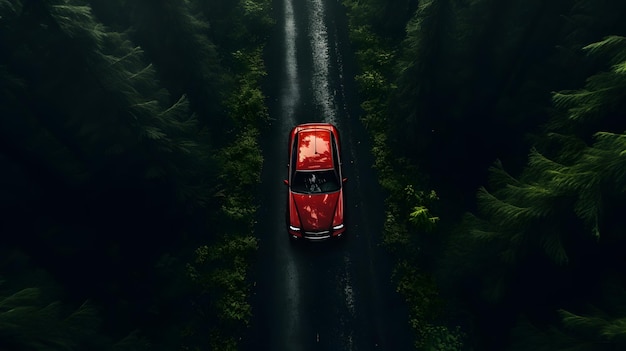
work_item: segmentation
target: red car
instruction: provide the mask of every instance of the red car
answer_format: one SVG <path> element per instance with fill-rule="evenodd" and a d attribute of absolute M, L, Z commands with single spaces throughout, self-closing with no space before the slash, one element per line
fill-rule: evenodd
<path fill-rule="evenodd" d="M 290 133 L 288 147 L 288 179 L 283 180 L 288 187 L 287 218 L 287 227 L 290 238 L 296 239 L 322 240 L 341 236 L 345 232 L 344 219 L 344 189 L 343 184 L 346 180 L 342 174 L 339 133 L 334 125 L 326 123 L 309 123 L 299 125 L 292 129 Z"/>

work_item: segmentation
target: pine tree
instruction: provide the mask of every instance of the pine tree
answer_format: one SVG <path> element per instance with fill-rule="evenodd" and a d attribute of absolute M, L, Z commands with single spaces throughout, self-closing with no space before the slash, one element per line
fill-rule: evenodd
<path fill-rule="evenodd" d="M 137 332 L 133 332 L 117 342 L 106 333 L 102 327 L 101 311 L 91 301 L 69 302 L 64 297 L 63 290 L 46 271 L 37 267 L 31 259 L 20 251 L 3 246 L 0 250 L 0 306 L 0 349 L 5 350 L 84 350 L 104 351 L 113 350 L 136 351 L 149 349 L 147 342 Z"/>
<path fill-rule="evenodd" d="M 445 50 L 453 40 L 450 32 L 454 30 L 450 12 L 453 2 L 446 0 L 421 1 L 415 13 L 405 28 L 407 33 L 402 45 L 403 49 L 398 65 L 398 91 L 393 95 L 391 106 L 399 104 L 390 121 L 393 135 L 398 137 L 398 144 L 403 145 L 410 150 L 419 149 L 429 143 L 429 132 L 432 128 L 430 115 L 437 114 L 438 102 L 433 99 L 438 87 L 437 76 L 441 72 L 439 61 L 445 59 Z"/>
<path fill-rule="evenodd" d="M 601 291 L 600 300 L 582 308 L 578 308 L 581 312 L 576 313 L 560 308 L 555 315 L 557 321 L 547 327 L 540 327 L 526 318 L 521 318 L 517 325 L 512 332 L 513 343 L 509 349 L 513 351 L 518 350 L 567 350 L 575 351 L 616 350 L 623 349 L 626 344 L 626 331 L 624 327 L 626 320 L 625 298 L 626 296 L 623 285 L 615 276 L 603 281 L 601 286 L 595 288 Z"/>
<path fill-rule="evenodd" d="M 89 338 L 95 327 L 95 311 L 87 305 L 81 306 L 67 317 L 61 315 L 61 307 L 59 302 L 42 303 L 39 289 L 33 288 L 26 288 L 9 295 L 0 298 L 0 342 L 5 349 L 68 350 L 77 350 L 84 346 L 85 339 Z"/>
<path fill-rule="evenodd" d="M 497 190 L 490 192 L 483 188 L 478 193 L 479 206 L 488 217 L 490 224 L 497 229 L 489 235 L 483 233 L 475 235 L 479 238 L 498 237 L 508 242 L 511 255 L 522 250 L 521 244 L 540 245 L 555 262 L 562 264 L 568 262 L 563 242 L 564 228 L 562 222 L 573 215 L 585 224 L 588 231 L 592 236 L 599 237 L 604 198 L 611 193 L 621 193 L 625 187 L 625 166 L 622 154 L 626 147 L 624 135 L 610 132 L 597 131 L 591 146 L 584 147 L 584 135 L 576 135 L 566 138 L 558 134 L 548 134 L 548 139 L 554 138 L 561 142 L 564 152 L 550 152 L 561 156 L 551 160 L 535 149 L 530 153 L 528 165 L 518 180 L 509 175 L 499 166 L 492 168 L 492 186 Z M 566 131 L 565 124 L 584 131 L 611 126 L 615 113 L 626 110 L 624 103 L 626 86 L 622 65 L 626 62 L 626 43 L 622 38 L 610 37 L 600 42 L 587 46 L 586 50 L 592 55 L 614 49 L 611 55 L 612 70 L 589 77 L 585 89 L 574 91 L 564 91 L 554 94 L 555 106 L 565 112 L 553 121 L 549 128 Z"/>
<path fill-rule="evenodd" d="M 125 4 L 125 8 L 130 14 L 131 36 L 146 52 L 148 58 L 154 63 L 158 76 L 175 100 L 184 95 L 188 97 L 191 109 L 196 115 L 199 121 L 213 139 L 215 145 L 220 143 L 231 127 L 222 103 L 232 88 L 232 83 L 220 64 L 223 59 L 218 52 L 216 46 L 209 38 L 210 26 L 191 2 L 187 0 L 165 1 L 150 1 L 144 0 Z"/>
<path fill-rule="evenodd" d="M 490 185 L 478 191 L 478 215 L 468 215 L 453 240 L 462 240 L 467 247 L 450 247 L 459 260 L 466 262 L 495 250 L 496 257 L 488 257 L 483 262 L 465 269 L 464 274 L 480 276 L 481 283 L 478 289 L 484 295 L 477 300 L 503 302 L 510 299 L 538 314 L 551 313 L 544 308 L 556 308 L 562 298 L 572 302 L 575 309 L 591 297 L 590 286 L 612 274 L 623 274 L 624 267 L 613 247 L 623 245 L 623 219 L 626 167 L 624 156 L 626 148 L 625 124 L 622 116 L 626 110 L 626 78 L 622 68 L 626 58 L 626 46 L 622 37 L 610 36 L 601 41 L 585 46 L 584 50 L 595 59 L 604 59 L 608 64 L 608 70 L 590 76 L 583 89 L 562 91 L 553 94 L 555 114 L 546 127 L 542 142 L 530 152 L 527 165 L 519 177 L 515 177 L 505 171 L 499 162 L 492 167 Z M 577 342 L 576 331 L 553 342 L 545 341 L 546 349 L 588 350 L 615 333 L 610 348 L 620 343 L 621 334 L 615 332 L 623 322 L 621 317 L 584 316 L 563 310 L 561 316 L 565 327 L 592 333 L 593 337 L 583 343 Z M 535 317 L 519 324 L 518 333 L 525 335 L 537 321 Z M 554 338 L 564 332 L 552 325 Z M 514 315 L 519 312 L 514 309 L 505 313 Z"/>
<path fill-rule="evenodd" d="M 94 20 L 89 8 L 64 1 L 32 3 L 19 15 L 22 22 L 45 20 L 47 30 L 35 27 L 30 28 L 32 39 L 15 44 L 13 59 L 9 64 L 11 69 L 29 88 L 29 94 L 18 101 L 26 101 L 17 112 L 36 119 L 31 123 L 36 123 L 68 151 L 56 158 L 51 155 L 41 157 L 66 160 L 75 159 L 77 164 L 88 169 L 91 176 L 107 174 L 113 180 L 129 177 L 125 172 L 145 172 L 141 177 L 153 179 L 168 174 L 177 176 L 181 181 L 180 193 L 195 194 L 198 205 L 206 201 L 206 192 L 198 192 L 200 179 L 189 180 L 202 172 L 198 170 L 193 174 L 183 174 L 190 169 L 189 162 L 203 164 L 209 154 L 206 141 L 206 133 L 198 130 L 195 118 L 190 112 L 186 97 L 182 95 L 172 105 L 167 92 L 159 86 L 153 66 L 144 62 L 143 52 L 123 34 L 110 31 Z M 49 59 L 43 62 L 37 59 L 37 55 L 50 55 Z M 63 91 L 53 85 L 64 81 Z M 4 117 L 3 122 L 16 123 Z M 46 148 L 38 148 L 39 152 L 46 152 Z M 193 189 L 183 189 L 190 184 Z M 99 164 L 94 160 L 105 160 Z"/>
<path fill-rule="evenodd" d="M 80 278 L 81 284 L 72 288 L 76 295 L 107 301 L 107 320 L 123 303 L 102 297 L 118 296 L 119 300 L 147 301 L 123 312 L 116 332 L 125 333 L 136 323 L 171 301 L 157 299 L 164 291 L 152 279 L 155 261 L 167 250 L 179 250 L 187 232 L 203 230 L 195 219 L 209 207 L 219 170 L 212 166 L 212 150 L 206 130 L 201 129 L 185 95 L 172 97 L 160 82 L 153 65 L 148 63 L 142 49 L 129 39 L 127 34 L 113 31 L 98 21 L 83 1 L 48 0 L 44 1 L 12 2 L 10 8 L 1 3 L 0 60 L 0 88 L 0 161 L 3 196 L 0 205 L 8 216 L 0 225 L 7 247 L 18 247 L 48 264 L 47 269 L 64 283 Z M 169 330 L 175 332 L 179 325 L 170 320 Z M 151 337 L 162 337 L 153 329 Z"/>
<path fill-rule="evenodd" d="M 86 302 L 74 309 L 58 301 L 50 301 L 44 297 L 44 293 L 38 288 L 24 288 L 11 294 L 5 295 L 0 295 L 0 346 L 4 350 L 79 350 L 89 349 L 96 351 L 101 350 L 136 351 L 149 349 L 147 343 L 134 332 L 118 342 L 114 342 L 101 331 L 101 320 L 97 311 L 90 303 Z"/>

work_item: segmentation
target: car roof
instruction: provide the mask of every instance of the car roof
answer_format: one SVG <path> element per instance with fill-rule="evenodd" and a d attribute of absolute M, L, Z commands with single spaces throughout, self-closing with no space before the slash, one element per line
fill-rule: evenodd
<path fill-rule="evenodd" d="M 301 125 L 295 129 L 296 134 L 297 152 L 296 169 L 301 170 L 332 169 L 333 163 L 331 145 L 331 134 L 334 129 L 331 125 L 317 124 Z"/>

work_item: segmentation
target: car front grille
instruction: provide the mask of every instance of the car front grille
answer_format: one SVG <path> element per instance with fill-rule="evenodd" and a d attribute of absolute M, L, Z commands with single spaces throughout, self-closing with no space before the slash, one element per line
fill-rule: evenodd
<path fill-rule="evenodd" d="M 318 232 L 306 231 L 305 230 L 304 235 L 307 239 L 316 240 L 325 239 L 330 237 L 330 231 L 326 230 L 327 231 L 316 231 Z"/>

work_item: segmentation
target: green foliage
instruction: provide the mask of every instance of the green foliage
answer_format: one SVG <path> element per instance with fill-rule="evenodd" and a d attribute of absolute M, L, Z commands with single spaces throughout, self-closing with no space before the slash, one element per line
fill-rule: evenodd
<path fill-rule="evenodd" d="M 51 289 L 44 290 L 40 288 L 30 287 L 16 290 L 3 287 L 0 297 L 0 345 L 3 349 L 24 350 L 103 350 L 136 351 L 149 349 L 149 344 L 134 332 L 121 340 L 114 342 L 104 334 L 101 327 L 102 321 L 99 313 L 91 302 L 84 302 L 76 308 L 51 297 Z"/>
<path fill-rule="evenodd" d="M 130 327 L 139 329 L 160 349 L 206 346 L 206 336 L 199 331 L 211 329 L 212 349 L 236 349 L 235 334 L 249 316 L 248 294 L 244 279 L 248 256 L 256 246 L 251 236 L 234 239 L 230 250 L 228 241 L 238 233 L 251 233 L 254 215 L 253 190 L 259 179 L 262 159 L 256 138 L 268 115 L 259 85 L 265 70 L 261 56 L 263 42 L 271 24 L 269 1 L 243 1 L 236 4 L 248 22 L 256 24 L 253 43 L 245 26 L 238 40 L 230 41 L 227 48 L 216 46 L 210 37 L 213 30 L 230 31 L 230 21 L 241 21 L 239 17 L 222 19 L 223 28 L 207 21 L 199 9 L 206 1 L 118 1 L 49 0 L 43 1 L 0 1 L 0 167 L 2 171 L 2 207 L 9 209 L 1 231 L 21 234 L 9 237 L 2 247 L 21 247 L 41 261 L 51 263 L 46 268 L 65 279 L 63 287 L 74 299 L 93 296 L 93 305 L 103 309 L 102 318 L 113 335 L 125 335 Z M 74 313 L 62 302 L 45 299 L 22 302 L 29 308 L 17 308 L 3 317 L 19 317 L 23 325 L 14 321 L 1 332 L 14 333 L 16 342 L 50 343 L 49 349 L 141 349 L 142 339 L 133 334 L 115 344 L 102 334 L 85 343 L 81 333 L 94 333 L 87 312 L 96 310 L 89 303 Z M 187 277 L 181 268 L 198 245 L 219 248 L 218 271 L 210 273 L 204 262 L 197 263 L 199 274 L 208 280 L 180 281 Z M 181 321 L 193 306 L 187 305 L 189 300 L 215 300 L 207 318 Z M 29 341 L 20 334 L 37 333 L 45 312 L 50 314 L 51 327 Z M 184 333 L 202 335 L 197 339 L 180 341 Z M 80 290 L 67 282 L 81 280 Z M 202 283 L 210 284 L 210 290 L 196 289 Z M 227 228 L 232 232 L 215 232 L 216 227 Z M 215 317 L 231 321 L 222 326 Z M 206 259 L 210 266 L 217 258 Z"/>
<path fill-rule="evenodd" d="M 207 133 L 211 133 L 212 142 L 216 143 L 221 141 L 222 133 L 213 134 L 213 129 L 230 124 L 228 117 L 222 113 L 224 101 L 230 92 L 231 77 L 225 72 L 226 68 L 221 65 L 219 49 L 209 37 L 210 26 L 197 10 L 193 1 L 181 0 L 155 2 L 145 1 L 122 2 L 118 12 L 128 17 L 116 16 L 110 21 L 118 21 L 123 17 L 132 25 L 131 38 L 144 49 L 154 64 L 159 79 L 176 100 L 183 95 L 187 96 L 192 110 L 203 127 L 207 127 Z"/>
<path fill-rule="evenodd" d="M 589 56 L 603 58 L 610 66 L 610 70 L 597 73 L 589 77 L 586 82 L 585 88 L 577 90 L 567 90 L 558 92 L 553 95 L 553 101 L 556 107 L 563 111 L 559 118 L 553 119 L 548 127 L 557 130 L 566 130 L 581 138 L 588 138 L 588 131 L 595 131 L 607 128 L 612 128 L 610 117 L 620 113 L 626 106 L 623 100 L 623 92 L 626 87 L 623 68 L 626 63 L 626 38 L 619 36 L 608 36 L 604 40 L 587 45 L 583 48 Z M 610 130 L 608 131 L 622 132 L 622 130 Z"/>
<path fill-rule="evenodd" d="M 384 93 L 388 88 L 388 84 L 384 77 L 380 72 L 376 71 L 367 71 L 359 75 L 355 76 L 355 80 L 359 86 L 359 92 L 366 96 L 377 97 Z"/>
<path fill-rule="evenodd" d="M 271 10 L 272 2 L 268 0 L 244 0 L 239 3 L 243 11 L 243 17 L 241 20 L 242 24 L 246 26 L 246 31 L 247 35 L 245 37 L 239 39 L 249 40 L 254 38 L 250 41 L 256 45 L 262 45 L 265 41 L 265 37 L 263 34 L 267 35 L 275 24 L 275 20 L 271 16 Z"/>
<path fill-rule="evenodd" d="M 563 10 L 569 5 L 534 1 L 495 2 L 478 0 L 474 1 L 420 1 L 406 27 L 406 35 L 398 46 L 392 81 L 396 84 L 387 113 L 390 123 L 389 139 L 396 155 L 404 156 L 424 172 L 430 174 L 433 187 L 446 187 L 440 194 L 445 207 L 450 209 L 451 218 L 459 218 L 466 207 L 474 206 L 472 199 L 477 187 L 486 181 L 486 168 L 499 158 L 517 172 L 522 167 L 530 143 L 527 135 L 548 119 L 550 91 L 583 80 L 583 69 L 576 65 L 579 58 L 568 57 L 567 65 L 557 63 L 566 50 L 556 44 L 566 35 L 561 31 Z"/>
<path fill-rule="evenodd" d="M 233 53 L 234 58 L 239 71 L 244 73 L 239 74 L 237 78 L 237 86 L 227 101 L 227 106 L 236 125 L 240 128 L 244 126 L 254 126 L 259 127 L 265 124 L 269 121 L 269 112 L 265 104 L 265 97 L 260 88 L 261 81 L 266 75 L 264 64 L 262 60 L 262 47 L 258 47 L 251 51 L 243 51 L 239 50 Z"/>
<path fill-rule="evenodd" d="M 224 148 L 220 154 L 220 160 L 224 167 L 224 172 L 221 176 L 226 184 L 229 184 L 233 190 L 238 189 L 249 190 L 260 181 L 260 172 L 263 160 L 257 141 L 258 133 L 254 128 L 248 128 L 236 137 L 232 145 Z"/>
<path fill-rule="evenodd" d="M 233 86 L 223 103 L 234 128 L 230 133 L 232 141 L 222 147 L 215 160 L 220 170 L 219 180 L 220 184 L 214 195 L 220 209 L 214 221 L 215 227 L 226 228 L 220 239 L 212 244 L 199 247 L 195 252 L 194 262 L 188 265 L 188 275 L 195 285 L 211 302 L 207 309 L 200 309 L 200 321 L 209 322 L 208 331 L 197 326 L 189 332 L 195 336 L 208 335 L 207 345 L 210 349 L 237 350 L 237 335 L 241 335 L 252 313 L 248 302 L 249 285 L 246 279 L 249 259 L 258 246 L 254 236 L 240 234 L 253 232 L 255 209 L 253 194 L 259 181 L 263 158 L 258 142 L 258 131 L 270 118 L 260 86 L 261 81 L 266 75 L 262 55 L 264 40 L 263 33 L 267 33 L 273 22 L 268 14 L 269 1 L 235 1 L 218 10 L 230 12 L 229 21 L 222 29 L 216 28 L 213 33 L 217 36 L 220 30 L 226 29 L 231 40 L 223 49 L 231 50 L 227 55 L 233 74 Z M 212 4 L 198 4 L 218 27 L 224 18 L 214 18 L 217 12 L 211 10 Z"/>
<path fill-rule="evenodd" d="M 369 32 L 383 33 L 387 37 L 392 37 L 402 35 L 405 23 L 414 11 L 418 1 L 412 0 L 389 1 L 381 0 L 343 0 L 342 3 L 348 10 L 348 14 L 352 22 L 351 26 L 353 29 L 362 26 L 366 26 Z"/>
<path fill-rule="evenodd" d="M 32 122 L 23 133 L 30 133 L 39 130 L 54 142 L 60 142 L 58 156 L 47 155 L 47 151 L 43 148 L 36 151 L 54 159 L 65 159 L 58 164 L 66 164 L 73 159 L 78 163 L 67 168 L 83 168 L 82 172 L 114 171 L 94 162 L 99 159 L 103 163 L 125 162 L 128 152 L 141 157 L 146 178 L 164 180 L 164 175 L 177 176 L 180 200 L 201 204 L 206 202 L 208 195 L 195 173 L 186 170 L 190 162 L 208 163 L 208 149 L 202 133 L 198 133 L 196 121 L 190 112 L 187 100 L 183 95 L 173 105 L 168 105 L 168 94 L 157 85 L 156 73 L 151 65 L 144 63 L 143 51 L 122 34 L 109 31 L 95 20 L 87 6 L 78 6 L 69 2 L 49 2 L 50 17 L 59 31 L 50 30 L 56 41 L 64 42 L 69 49 L 53 46 L 48 42 L 23 41 L 15 50 L 19 54 L 34 49 L 52 52 L 53 58 L 43 64 L 27 61 L 43 78 L 39 81 L 29 81 L 41 102 L 38 104 L 50 107 L 53 116 L 42 117 L 36 110 L 38 106 L 20 106 Z M 61 50 L 70 50 L 73 57 L 70 61 L 62 60 Z M 53 82 L 64 81 L 66 85 L 63 93 L 59 93 Z M 88 72 L 83 76 L 80 71 Z"/>
<path fill-rule="evenodd" d="M 409 323 L 417 334 L 417 339 L 415 343 L 415 348 L 419 350 L 445 351 L 458 350 L 462 350 L 464 336 L 459 327 L 452 329 L 436 322 L 443 313 L 443 301 L 437 292 L 438 290 L 430 275 L 420 271 L 415 264 L 402 259 L 396 266 L 394 270 L 393 277 L 397 284 L 397 291 L 404 296 L 409 307 Z"/>
<path fill-rule="evenodd" d="M 455 29 L 456 23 L 450 21 L 451 1 L 420 1 L 417 9 L 406 25 L 406 35 L 401 44 L 397 59 L 394 63 L 394 75 L 397 88 L 391 97 L 390 112 L 390 134 L 397 142 L 391 145 L 398 154 L 413 156 L 407 150 L 422 147 L 420 140 L 430 136 L 417 136 L 430 126 L 426 125 L 430 115 L 439 113 L 439 94 L 445 94 L 446 98 L 450 98 L 446 91 L 438 92 L 439 81 L 448 75 L 445 71 L 452 67 L 441 67 L 439 63 L 447 60 L 443 52 L 444 48 L 451 46 L 454 41 L 450 32 Z"/>
<path fill-rule="evenodd" d="M 621 266 L 603 265 L 602 273 L 588 283 L 589 278 L 567 279 L 585 272 L 582 266 L 593 266 L 598 256 L 614 263 L 616 253 L 606 247 L 623 241 L 623 234 L 613 228 L 623 226 L 614 211 L 621 211 L 625 184 L 626 167 L 623 156 L 626 148 L 623 123 L 616 123 L 615 115 L 625 112 L 626 79 L 620 70 L 620 64 L 626 57 L 626 46 L 621 38 L 614 36 L 584 47 L 585 51 L 596 59 L 602 58 L 610 64 L 608 70 L 591 75 L 582 89 L 556 92 L 553 96 L 555 111 L 536 149 L 531 149 L 526 167 L 517 178 L 505 171 L 501 163 L 497 162 L 491 169 L 490 189 L 481 188 L 477 196 L 479 216 L 467 215 L 458 230 L 460 234 L 451 239 L 463 243 L 452 249 L 458 256 L 453 258 L 459 266 L 480 258 L 486 263 L 462 268 L 458 278 L 464 275 L 482 279 L 481 290 L 485 301 L 500 302 L 515 294 L 511 286 L 523 286 L 526 292 L 523 301 L 542 301 L 542 296 L 560 293 L 564 300 L 575 299 L 574 308 L 580 309 L 592 299 L 601 300 L 611 293 L 590 296 L 576 291 L 577 287 L 584 286 L 611 274 L 621 274 Z M 615 331 L 622 327 L 621 311 L 616 317 L 595 311 L 587 315 L 570 312 L 566 309 L 559 309 L 561 324 L 548 323 L 547 327 L 536 327 L 533 320 L 520 320 L 514 330 L 515 340 L 509 345 L 512 350 L 536 349 L 541 350 L 588 350 L 621 348 L 621 334 Z M 571 291 L 566 291 L 556 282 L 550 282 L 539 289 L 527 286 L 526 279 L 546 279 L 566 281 Z M 480 254 L 467 253 L 479 249 L 485 254 L 492 250 L 491 257 L 481 258 Z M 486 275 L 483 268 L 487 265 L 499 265 Z M 520 265 L 534 268 L 524 272 L 519 269 Z M 533 310 L 543 310 L 538 306 L 532 306 Z M 552 308 L 561 304 L 553 301 Z"/>
<path fill-rule="evenodd" d="M 410 322 L 414 329 L 420 331 L 422 324 L 426 321 L 435 319 L 439 313 L 441 301 L 436 291 L 436 287 L 431 277 L 420 271 L 410 262 L 403 260 L 396 265 L 394 272 L 394 277 L 398 282 L 397 289 L 406 299 L 411 309 L 411 318 Z"/>
<path fill-rule="evenodd" d="M 210 29 L 211 38 L 217 45 L 228 53 L 245 48 L 249 49 L 261 46 L 265 43 L 270 32 L 275 23 L 271 12 L 273 3 L 269 0 L 232 0 L 230 1 L 194 1 L 196 5 L 212 25 Z"/>
<path fill-rule="evenodd" d="M 611 36 L 600 42 L 588 45 L 584 48 L 591 55 L 603 54 L 612 51 L 619 50 L 621 44 L 622 51 L 618 51 L 613 54 L 611 61 L 613 65 L 611 71 L 599 73 L 588 78 L 585 89 L 573 91 L 564 91 L 555 93 L 553 99 L 556 107 L 566 110 L 568 118 L 573 121 L 586 120 L 593 120 L 594 117 L 601 117 L 615 110 L 615 106 L 622 106 L 623 102 L 621 100 L 624 84 L 623 73 L 624 75 L 624 64 L 626 64 L 626 57 L 624 57 L 624 46 L 626 42 L 626 38 L 623 37 Z"/>
<path fill-rule="evenodd" d="M 432 216 L 429 209 L 423 205 L 413 206 L 409 215 L 409 223 L 413 224 L 419 231 L 430 231 L 434 230 L 439 219 L 437 216 Z M 416 192 L 412 185 L 408 185 L 405 189 L 408 201 L 413 201 L 420 204 L 429 204 L 439 199 L 434 190 L 432 190 L 428 193 L 422 191 Z"/>
<path fill-rule="evenodd" d="M 626 110 L 624 78 L 626 53 L 622 38 L 611 33 L 623 33 L 624 26 L 616 17 L 624 5 L 599 5 L 586 0 L 566 3 L 469 1 L 420 1 L 407 24 L 405 38 L 386 36 L 371 23 L 384 6 L 373 1 L 343 1 L 349 12 L 352 39 L 361 71 L 356 77 L 364 113 L 363 120 L 373 137 L 375 164 L 383 188 L 388 191 L 385 241 L 396 255 L 424 256 L 424 232 L 434 231 L 449 245 L 445 259 L 429 259 L 430 266 L 441 263 L 439 279 L 458 300 L 495 307 L 512 297 L 526 303 L 563 292 L 558 282 L 575 285 L 566 278 L 592 262 L 596 253 L 606 249 L 607 242 L 621 242 L 623 225 L 614 226 L 622 207 L 625 175 L 622 113 Z M 440 187 L 441 200 L 435 202 L 406 186 L 427 189 L 422 173 L 429 173 L 432 185 Z M 484 322 L 490 317 L 481 317 L 483 339 L 503 342 L 504 338 L 487 336 L 494 327 L 506 334 L 506 323 Z M 477 202 L 477 215 L 467 214 L 459 226 L 453 221 Z M 507 172 L 499 161 L 489 170 L 489 186 L 479 186 L 486 181 L 485 170 L 499 158 L 509 167 Z M 494 321 L 517 313 L 508 310 L 490 315 Z M 409 287 L 411 278 L 402 281 L 404 290 L 427 299 Z M 527 135 L 548 121 L 542 132 L 531 139 Z M 606 39 L 585 46 L 600 31 Z M 423 335 L 420 340 L 438 340 L 434 330 L 430 338 Z M 544 282 L 545 289 L 535 288 L 535 280 Z M 470 200 L 476 188 L 480 188 L 476 201 Z M 584 89 L 566 90 L 586 82 Z M 537 144 L 529 155 L 530 139 Z M 476 314 L 493 313 L 477 309 Z"/>
<path fill-rule="evenodd" d="M 603 208 L 608 205 L 605 200 L 611 193 L 622 193 L 626 187 L 626 166 L 623 155 L 626 148 L 626 139 L 622 133 L 598 132 L 594 135 L 595 141 L 590 147 L 574 147 L 579 151 L 576 157 L 571 151 L 564 151 L 568 155 L 567 164 L 552 160 L 535 150 L 530 153 L 528 165 L 518 180 L 506 173 L 499 163 L 491 170 L 498 188 L 492 193 L 483 188 L 478 192 L 478 202 L 482 212 L 487 216 L 490 229 L 478 228 L 473 232 L 476 238 L 492 240 L 496 237 L 507 242 L 509 256 L 519 257 L 517 253 L 525 249 L 526 245 L 534 246 L 541 245 L 546 254 L 559 264 L 566 264 L 569 259 L 563 244 L 564 235 L 571 234 L 558 225 L 555 219 L 576 217 L 584 224 L 589 234 L 596 238 L 600 238 Z M 626 79 L 622 77 L 609 78 L 605 73 L 592 76 L 584 90 L 556 93 L 554 98 L 556 107 L 567 112 L 565 118 L 573 123 L 586 123 L 590 120 L 605 120 L 617 107 L 626 97 Z M 609 42 L 622 42 L 608 39 L 602 42 L 585 47 L 596 53 Z M 615 54 L 620 58 L 626 51 L 626 46 Z M 565 143 L 584 144 L 573 139 Z M 614 68 L 611 74 L 617 75 Z"/>
<path fill-rule="evenodd" d="M 226 336 L 222 333 L 213 331 L 208 334 L 209 344 L 209 349 L 213 350 L 238 351 L 236 337 L 232 336 Z"/>
<path fill-rule="evenodd" d="M 417 226 L 429 231 L 435 228 L 435 224 L 439 221 L 439 217 L 434 217 L 430 215 L 430 211 L 426 207 L 422 206 L 415 206 L 409 216 L 409 222 Z"/>
<path fill-rule="evenodd" d="M 388 192 L 383 238 L 384 246 L 398 258 L 392 278 L 397 287 L 397 291 L 404 297 L 409 308 L 409 323 L 416 334 L 416 348 L 422 350 L 459 350 L 462 344 L 460 330 L 452 331 L 446 326 L 437 322 L 443 313 L 442 302 L 438 294 L 438 289 L 431 275 L 419 268 L 421 256 L 415 254 L 421 250 L 422 242 L 421 235 L 427 232 L 434 231 L 439 218 L 431 214 L 430 206 L 438 200 L 436 192 L 422 190 L 425 183 L 424 178 L 405 159 L 397 157 L 390 148 L 387 129 L 390 121 L 388 113 L 388 98 L 396 88 L 389 78 L 397 58 L 395 53 L 383 39 L 379 38 L 368 24 L 375 12 L 373 3 L 344 1 L 344 5 L 348 8 L 351 29 L 350 36 L 357 49 L 356 56 L 361 73 L 355 76 L 364 113 L 362 120 L 372 137 L 374 164 L 381 186 Z"/>
<path fill-rule="evenodd" d="M 9 295 L 0 298 L 0 328 L 3 342 L 17 349 L 65 349 L 74 350 L 84 348 L 83 342 L 95 329 L 95 311 L 87 305 L 83 305 L 78 309 L 68 316 L 63 316 L 61 310 L 59 302 L 46 303 L 41 301 L 40 292 L 37 288 L 26 288 Z"/>
<path fill-rule="evenodd" d="M 342 5 L 347 9 L 347 13 L 350 23 L 350 36 L 351 40 L 360 44 L 364 44 L 368 41 L 363 40 L 364 37 L 375 39 L 374 32 L 371 25 L 372 19 L 380 12 L 380 6 L 374 1 L 343 0 Z M 379 45 L 373 45 L 373 47 L 377 47 Z"/>
<path fill-rule="evenodd" d="M 598 302 L 602 305 L 584 308 L 585 313 L 575 313 L 562 309 L 557 311 L 559 321 L 548 328 L 542 328 L 538 327 L 526 318 L 521 319 L 514 329 L 512 335 L 516 342 L 510 350 L 525 350 L 529 349 L 546 350 L 574 350 L 578 351 L 603 350 L 611 350 L 622 349 L 626 344 L 624 309 L 624 290 L 618 280 L 608 280 L 597 289 L 602 290 L 604 299 Z M 618 303 L 613 303 L 612 298 Z"/>
<path fill-rule="evenodd" d="M 418 349 L 428 351 L 454 351 L 463 350 L 463 343 L 464 335 L 460 330 L 460 326 L 452 330 L 445 326 L 435 325 L 437 326 L 429 325 L 424 326 L 424 340 L 422 344 L 415 345 Z"/>
<path fill-rule="evenodd" d="M 222 149 L 218 160 L 222 170 L 220 177 L 222 186 L 217 193 L 221 206 L 221 212 L 226 216 L 218 221 L 225 226 L 234 228 L 234 230 L 251 231 L 253 226 L 253 220 L 256 209 L 253 197 L 254 189 L 259 182 L 263 161 L 261 150 L 258 144 L 258 131 L 252 127 L 246 127 L 234 140 L 232 144 Z"/>
<path fill-rule="evenodd" d="M 200 309 L 202 319 L 208 319 L 217 318 L 218 322 L 212 325 L 209 330 L 210 340 L 210 345 L 214 347 L 219 345 L 220 349 L 236 349 L 233 337 L 242 332 L 241 328 L 247 324 L 251 315 L 251 309 L 247 300 L 249 285 L 246 279 L 249 258 L 257 248 L 257 239 L 251 236 L 228 236 L 224 237 L 220 242 L 210 246 L 201 246 L 196 250 L 194 261 L 187 265 L 187 274 L 200 290 L 201 296 L 205 295 L 211 298 L 210 306 Z M 196 330 L 191 333 L 205 333 L 206 331 Z"/>

